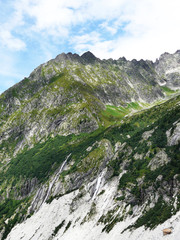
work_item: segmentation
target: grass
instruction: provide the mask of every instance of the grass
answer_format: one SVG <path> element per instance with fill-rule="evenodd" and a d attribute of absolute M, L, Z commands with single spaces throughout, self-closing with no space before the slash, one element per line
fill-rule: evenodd
<path fill-rule="evenodd" d="M 120 123 L 128 114 L 139 111 L 140 110 L 143 108 L 140 104 L 141 103 L 135 102 L 131 102 L 124 107 L 122 106 L 117 106 L 119 107 L 112 105 L 106 105 L 106 109 L 101 112 L 102 117 L 102 121 L 106 122 L 105 123 L 106 128 L 107 127 L 111 125 L 113 125 L 117 123 Z"/>
<path fill-rule="evenodd" d="M 171 89 L 165 86 L 162 86 L 160 87 L 167 96 L 171 95 L 177 92 L 177 91 Z"/>

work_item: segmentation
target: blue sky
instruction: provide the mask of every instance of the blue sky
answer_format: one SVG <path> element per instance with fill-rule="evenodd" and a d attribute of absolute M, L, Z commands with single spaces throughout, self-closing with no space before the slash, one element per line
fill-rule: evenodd
<path fill-rule="evenodd" d="M 86 51 L 91 50 L 98 58 L 112 58 L 117 59 L 124 56 L 128 59 L 146 59 L 155 60 L 161 53 L 166 52 L 174 53 L 180 46 L 180 33 L 179 29 L 180 23 L 180 13 L 179 15 L 180 4 L 180 0 L 78 0 L 0 0 L 0 7 L 1 11 L 0 20 L 0 57 L 1 61 L 0 70 L 0 93 L 29 75 L 34 68 L 43 63 L 55 57 L 62 52 L 71 52 L 81 54 Z"/>

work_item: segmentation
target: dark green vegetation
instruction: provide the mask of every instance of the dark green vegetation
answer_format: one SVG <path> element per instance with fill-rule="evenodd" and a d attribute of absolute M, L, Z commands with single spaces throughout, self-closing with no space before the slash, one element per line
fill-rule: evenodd
<path fill-rule="evenodd" d="M 125 229 L 124 229 L 122 233 L 130 228 L 131 230 L 143 226 L 147 229 L 148 228 L 152 229 L 156 227 L 158 225 L 163 223 L 168 219 L 180 209 L 180 201 L 178 201 L 178 207 L 175 211 L 173 204 L 168 204 L 165 202 L 164 202 L 162 197 L 160 197 L 154 207 L 153 207 L 147 211 L 144 211 L 142 216 L 138 218 L 136 222 Z"/>
<path fill-rule="evenodd" d="M 164 202 L 162 198 L 160 198 L 153 208 L 152 208 L 148 211 L 145 212 L 142 217 L 138 218 L 138 219 L 134 225 L 131 227 L 137 228 L 143 226 L 144 226 L 151 229 L 160 224 L 164 222 L 172 216 L 176 212 L 173 206 L 174 205 L 169 205 L 165 202 Z"/>
<path fill-rule="evenodd" d="M 55 236 L 58 232 L 64 225 L 65 224 L 65 220 L 63 220 L 54 230 L 52 236 Z"/>
<path fill-rule="evenodd" d="M 52 171 L 59 165 L 62 163 L 70 151 L 70 149 L 68 152 L 68 147 L 67 145 L 68 141 L 73 139 L 73 136 L 64 137 L 62 136 L 58 136 L 55 138 L 50 138 L 44 143 L 39 143 L 35 145 L 35 147 L 29 150 L 25 150 L 14 159 L 11 162 L 8 169 L 5 174 L 4 178 L 12 177 L 12 176 L 19 180 L 20 177 L 27 178 L 32 178 L 36 177 L 37 179 L 41 181 L 46 180 L 52 166 L 53 166 Z M 55 163 L 54 167 L 53 165 Z"/>
<path fill-rule="evenodd" d="M 7 200 L 2 204 L 0 206 L 0 219 L 2 219 L 5 214 L 7 218 L 9 218 L 14 214 L 14 210 L 23 202 L 20 200 L 5 199 Z"/>
<path fill-rule="evenodd" d="M 70 221 L 69 221 L 65 228 L 64 232 L 66 232 L 69 228 L 70 227 L 72 222 Z"/>
<path fill-rule="evenodd" d="M 99 218 L 98 223 L 103 223 L 105 225 L 103 229 L 102 228 L 102 232 L 106 231 L 108 233 L 111 231 L 116 224 L 118 222 L 123 221 L 123 216 L 121 216 L 118 214 L 115 213 L 118 211 L 119 207 L 115 207 L 114 209 L 108 211 L 106 215 L 102 215 L 100 219 Z"/>
<path fill-rule="evenodd" d="M 176 91 L 169 88 L 165 86 L 161 86 L 161 89 L 168 95 L 174 94 Z"/>
<path fill-rule="evenodd" d="M 166 180 L 170 180 L 174 175 L 180 173 L 180 158 L 179 145 L 171 146 L 167 146 L 167 140 L 166 131 L 170 129 L 173 125 L 180 117 L 180 107 L 178 104 L 180 97 L 176 97 L 173 101 L 170 100 L 164 104 L 154 107 L 133 117 L 131 122 L 125 125 L 129 129 L 128 133 L 132 138 L 125 140 L 128 144 L 133 150 L 130 157 L 132 160 L 127 168 L 129 169 L 128 173 L 124 174 L 120 181 L 119 188 L 125 187 L 128 182 L 135 182 L 136 177 L 142 177 L 145 173 L 145 182 L 149 182 L 154 179 L 161 174 L 165 177 Z M 163 166 L 152 172 L 147 166 L 149 162 L 162 147 L 166 152 L 171 159 L 171 162 Z M 152 143 L 148 147 L 146 141 L 141 142 L 143 132 L 148 131 L 154 129 L 154 131 L 148 140 Z M 149 156 L 146 156 L 139 160 L 133 159 L 134 153 L 143 154 L 149 151 Z M 135 123 L 138 123 L 139 127 L 134 127 L 138 125 Z"/>
<path fill-rule="evenodd" d="M 6 239 L 7 236 L 11 230 L 15 225 L 16 224 L 24 220 L 24 218 L 27 212 L 28 206 L 29 208 L 28 198 L 22 200 L 6 199 L 0 206 L 0 230 L 2 230 L 4 226 L 4 231 L 3 233 L 2 240 Z M 8 219 L 8 223 L 4 221 Z"/>
<path fill-rule="evenodd" d="M 72 170 L 75 169 L 80 157 L 82 158 L 87 155 L 86 149 L 93 144 L 97 140 L 101 140 L 103 133 L 99 129 L 91 134 L 81 134 L 77 136 L 75 135 L 61 136 L 57 136 L 54 138 L 50 138 L 45 142 L 36 144 L 35 147 L 29 150 L 25 150 L 15 158 L 11 161 L 6 172 L 1 176 L 2 181 L 6 179 L 14 178 L 18 180 L 20 177 L 25 178 L 32 178 L 36 177 L 40 181 L 45 181 L 49 175 L 53 173 L 57 168 L 66 158 L 71 152 L 72 154 L 71 158 L 76 159 L 76 164 L 74 165 Z"/>

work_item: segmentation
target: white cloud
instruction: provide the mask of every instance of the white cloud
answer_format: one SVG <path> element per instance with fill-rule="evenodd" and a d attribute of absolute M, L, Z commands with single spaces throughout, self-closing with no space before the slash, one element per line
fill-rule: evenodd
<path fill-rule="evenodd" d="M 107 22 L 103 22 L 103 23 L 99 25 L 102 29 L 104 29 L 109 32 L 109 33 L 113 35 L 116 34 L 118 29 L 118 25 L 109 26 L 111 25 Z"/>
<path fill-rule="evenodd" d="M 123 23 L 127 23 L 123 28 L 123 35 L 120 34 L 117 38 L 109 40 L 100 40 L 93 43 L 93 40 L 91 45 L 87 44 L 87 48 L 84 42 L 83 49 L 85 50 L 89 49 L 93 49 L 95 54 L 99 57 L 109 57 L 118 58 L 124 56 L 130 59 L 134 58 L 141 59 L 139 58 L 151 59 L 155 60 L 160 54 L 166 51 L 173 52 L 180 48 L 180 34 L 179 30 L 180 16 L 179 12 L 180 6 L 180 2 L 177 0 L 173 0 L 171 1 L 167 0 L 161 1 L 163 0 L 148 0 L 144 1 L 140 0 L 126 2 L 128 3 L 123 5 L 124 7 L 123 11 L 119 11 L 119 16 L 115 15 L 117 11 L 114 10 L 114 14 L 116 18 L 116 22 L 117 26 L 122 27 Z M 106 21 L 100 26 L 108 27 L 108 22 Z M 80 46 L 78 42 L 75 47 L 77 50 L 76 46 Z"/>
<path fill-rule="evenodd" d="M 10 49 L 10 50 L 17 51 L 25 49 L 26 45 L 22 40 L 17 38 L 12 35 L 10 31 L 4 29 L 0 29 L 0 39 L 1 45 Z"/>
<path fill-rule="evenodd" d="M 99 33 L 95 32 L 91 32 L 91 33 L 79 36 L 76 36 L 71 39 L 71 43 L 74 45 L 75 51 L 77 51 L 80 55 L 84 53 L 85 51 L 89 50 L 99 57 L 104 58 L 109 58 L 110 56 L 109 52 L 113 50 L 113 41 L 107 41 L 102 39 Z"/>
<path fill-rule="evenodd" d="M 129 58 L 149 58 L 153 59 L 159 55 L 162 51 L 175 51 L 179 46 L 179 33 L 180 13 L 179 15 L 180 4 L 179 0 L 135 0 L 98 0 L 60 0 L 20 0 L 15 2 L 16 16 L 19 23 L 23 25 L 25 18 L 29 17 L 32 21 L 28 29 L 28 34 L 41 33 L 42 39 L 52 36 L 56 45 L 61 39 L 71 39 L 75 49 L 80 52 L 84 49 L 93 49 L 101 56 L 117 57 L 117 53 L 122 54 Z M 86 25 L 90 24 L 95 21 L 101 21 L 89 34 Z M 18 49 L 24 48 L 23 44 L 21 40 L 14 38 Z M 72 32 L 73 28 L 81 23 L 83 30 L 78 29 L 76 36 Z M 112 37 L 105 35 L 102 29 L 106 30 Z M 123 36 L 121 31 L 118 37 L 118 30 L 123 30 Z M 117 38 L 112 38 L 115 33 Z M 106 46 L 105 50 L 100 46 Z M 11 42 L 9 36 L 9 46 Z M 102 48 L 102 54 L 100 50 Z"/>
<path fill-rule="evenodd" d="M 62 0 L 38 0 L 40 1 L 32 0 L 20 0 L 15 2 L 15 8 L 18 16 L 31 17 L 33 22 L 29 30 L 37 32 L 41 31 L 45 31 L 47 34 L 55 36 L 60 36 L 59 35 L 67 37 L 70 32 L 71 28 L 79 24 L 84 24 L 88 21 L 104 20 L 105 21 L 113 19 L 120 15 L 123 10 L 123 4 L 128 0 L 110 0 L 112 1 L 104 0 L 98 0 L 100 1 L 92 0 L 68 0 L 70 1 Z M 112 28 L 108 25 L 109 30 Z"/>
<path fill-rule="evenodd" d="M 80 43 L 85 43 L 90 42 L 94 43 L 101 40 L 100 34 L 95 31 L 92 32 L 88 34 L 86 34 L 79 36 L 74 37 L 70 40 L 75 43 L 77 42 Z"/>
<path fill-rule="evenodd" d="M 15 6 L 16 10 L 16 11 L 20 12 L 22 16 L 30 18 L 32 21 L 30 28 L 29 26 L 29 31 L 36 32 L 44 32 L 49 35 L 56 36 L 62 35 L 63 36 L 68 36 L 68 28 L 71 26 L 73 18 L 73 10 L 69 8 L 68 7 L 67 1 L 61 0 L 62 1 L 56 0 L 41 0 L 37 1 L 33 0 L 21 0 L 16 2 Z"/>
<path fill-rule="evenodd" d="M 3 11 L 2 18 L 0 18 L 0 37 L 1 49 L 3 48 L 7 48 L 7 50 L 17 51 L 22 50 L 24 50 L 26 46 L 25 42 L 16 36 L 15 35 L 13 32 L 16 28 L 23 25 L 24 24 L 22 16 L 18 11 L 14 11 L 14 7 L 12 3 L 10 2 L 9 4 L 8 2 L 9 12 Z M 4 7 L 3 3 L 1 7 L 3 8 Z"/>

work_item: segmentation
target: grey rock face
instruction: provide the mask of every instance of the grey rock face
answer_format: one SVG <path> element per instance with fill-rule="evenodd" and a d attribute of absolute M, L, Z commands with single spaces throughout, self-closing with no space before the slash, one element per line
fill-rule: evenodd
<path fill-rule="evenodd" d="M 156 154 L 154 158 L 152 158 L 152 159 L 149 163 L 148 168 L 149 166 L 152 171 L 153 171 L 160 167 L 161 166 L 165 165 L 166 164 L 170 161 L 170 157 L 169 159 L 167 155 L 163 150 L 161 151 L 160 151 Z"/>
<path fill-rule="evenodd" d="M 37 179 L 35 178 L 31 179 L 32 180 L 28 179 L 22 186 L 20 191 L 21 191 L 20 195 L 23 197 L 27 196 L 28 195 L 34 191 L 37 184 Z"/>
<path fill-rule="evenodd" d="M 170 146 L 177 145 L 180 143 L 180 123 L 175 123 L 174 125 L 174 129 L 171 128 L 171 129 L 166 132 L 167 137 L 168 141 L 168 145 Z"/>
<path fill-rule="evenodd" d="M 153 130 L 147 131 L 142 134 L 143 141 L 144 140 L 148 140 L 148 138 L 152 136 L 153 131 L 154 133 L 154 128 Z"/>
<path fill-rule="evenodd" d="M 84 61 L 88 63 L 93 63 L 98 60 L 90 51 L 86 52 L 80 56 L 82 57 L 80 58 L 83 58 Z"/>
<path fill-rule="evenodd" d="M 180 51 L 178 50 L 173 54 L 165 53 L 160 56 L 159 60 L 156 60 L 155 65 L 155 69 L 157 72 L 159 76 L 159 84 L 163 86 L 164 85 L 171 88 L 178 89 L 180 88 Z"/>

